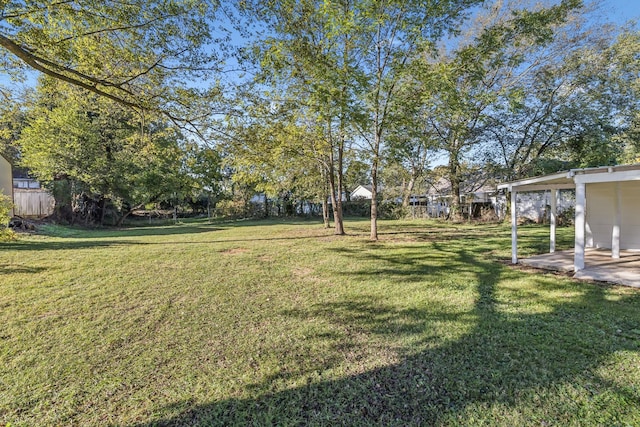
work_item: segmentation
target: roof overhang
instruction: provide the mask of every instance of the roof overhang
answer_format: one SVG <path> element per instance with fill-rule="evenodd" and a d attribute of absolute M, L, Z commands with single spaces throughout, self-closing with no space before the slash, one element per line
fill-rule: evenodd
<path fill-rule="evenodd" d="M 563 172 L 505 183 L 498 185 L 498 190 L 516 191 L 520 192 L 527 191 L 541 191 L 553 189 L 574 189 L 577 184 L 612 182 L 640 180 L 640 164 L 591 168 L 573 169 Z"/>

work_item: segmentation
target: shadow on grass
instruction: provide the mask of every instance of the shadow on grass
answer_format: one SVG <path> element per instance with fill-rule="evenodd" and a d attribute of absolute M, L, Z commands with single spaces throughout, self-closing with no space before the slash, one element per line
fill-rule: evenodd
<path fill-rule="evenodd" d="M 300 319 L 319 317 L 348 331 L 358 331 L 367 336 L 413 337 L 425 340 L 401 351 L 398 360 L 388 365 L 335 380 L 309 380 L 306 386 L 272 392 L 273 383 L 291 376 L 311 378 L 314 370 L 326 370 L 335 366 L 335 360 L 317 364 L 308 364 L 309 355 L 299 354 L 299 370 L 285 374 L 277 374 L 254 387 L 252 399 L 228 399 L 198 405 L 185 401 L 160 409 L 154 422 L 134 424 L 139 427 L 197 425 L 412 425 L 467 424 L 467 411 L 472 406 L 497 405 L 504 408 L 518 408 L 523 400 L 533 402 L 538 393 L 553 394 L 564 387 L 586 390 L 595 399 L 605 390 L 621 402 L 637 402 L 629 407 L 630 413 L 638 409 L 638 389 L 621 388 L 596 374 L 598 368 L 616 351 L 640 351 L 639 338 L 619 332 L 636 329 L 640 315 L 631 309 L 621 314 L 620 306 L 631 307 L 640 303 L 640 294 L 624 294 L 618 302 L 606 299 L 604 287 L 584 285 L 577 295 L 546 302 L 549 310 L 534 312 L 501 310 L 506 301 L 496 296 L 497 286 L 517 273 L 489 259 L 481 249 L 465 249 L 463 244 L 447 246 L 435 244 L 435 251 L 450 262 L 429 262 L 428 256 L 417 252 L 401 256 L 380 251 L 344 254 L 364 261 L 375 258 L 385 267 L 352 273 L 360 277 L 373 280 L 381 274 L 388 275 L 390 281 L 400 284 L 412 274 L 429 274 L 435 279 L 443 279 L 452 274 L 468 275 L 477 297 L 471 310 L 440 310 L 436 307 L 400 309 L 372 295 L 282 313 Z M 562 407 L 554 408 L 553 401 L 538 413 L 532 402 L 529 423 L 538 425 L 555 422 L 553 417 L 580 420 L 582 415 L 586 424 L 624 424 L 625 413 L 595 413 L 567 399 Z M 467 324 L 468 328 L 457 338 L 447 342 L 430 341 L 426 332 L 445 321 Z M 335 345 L 332 354 L 351 354 L 359 351 L 359 341 L 347 335 L 326 337 Z M 540 286 L 547 286 L 549 282 L 540 280 Z"/>
<path fill-rule="evenodd" d="M 205 230 L 209 230 L 217 228 L 236 228 L 253 227 L 258 226 L 263 227 L 283 225 L 292 226 L 299 225 L 301 226 L 313 224 L 322 224 L 322 219 L 314 217 L 272 217 L 267 218 L 228 219 L 215 219 L 208 220 L 205 218 L 186 218 L 180 219 L 178 224 L 169 223 L 159 224 L 147 224 L 143 219 L 129 224 L 124 229 L 112 229 L 116 232 L 120 230 L 124 232 L 128 232 L 137 229 L 149 230 L 155 228 L 200 228 Z M 105 230 L 110 231 L 107 227 Z"/>
<path fill-rule="evenodd" d="M 87 229 L 68 227 L 43 228 L 41 234 L 56 237 L 62 237 L 74 239 L 95 239 L 106 238 L 129 237 L 154 236 L 164 236 L 205 233 L 220 230 L 220 228 L 212 225 L 173 225 L 169 226 L 140 226 L 124 228 L 113 228 Z"/>
<path fill-rule="evenodd" d="M 9 265 L 3 264 L 5 265 L 0 265 L 0 274 L 16 274 L 35 273 L 39 273 L 45 271 L 46 269 L 42 267 L 25 266 Z"/>
<path fill-rule="evenodd" d="M 29 251 L 70 250 L 85 249 L 118 246 L 159 246 L 210 245 L 230 243 L 243 243 L 265 241 L 295 241 L 319 239 L 330 237 L 325 234 L 314 235 L 283 237 L 272 237 L 262 238 L 248 237 L 244 239 L 233 238 L 227 239 L 204 240 L 194 241 L 147 241 L 125 240 L 104 240 L 98 239 L 74 240 L 70 239 L 63 241 L 22 241 L 6 243 L 1 246 L 2 249 L 17 251 Z"/>
<path fill-rule="evenodd" d="M 19 251 L 38 251 L 61 250 L 75 250 L 117 246 L 124 245 L 144 244 L 132 241 L 111 241 L 89 240 L 66 240 L 64 241 L 21 241 L 4 244 L 2 246 L 2 250 Z"/>

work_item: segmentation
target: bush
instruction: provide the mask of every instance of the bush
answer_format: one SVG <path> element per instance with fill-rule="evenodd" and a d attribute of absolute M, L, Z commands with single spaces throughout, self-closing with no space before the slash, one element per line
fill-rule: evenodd
<path fill-rule="evenodd" d="M 8 227 L 9 222 L 11 218 L 11 214 L 12 204 L 10 197 L 0 193 L 0 241 L 9 241 L 15 239 L 15 232 Z"/>
<path fill-rule="evenodd" d="M 215 206 L 215 214 L 217 217 L 230 218 L 241 218 L 246 217 L 247 212 L 247 208 L 245 203 L 241 200 L 220 200 Z"/>
<path fill-rule="evenodd" d="M 357 199 L 343 202 L 343 215 L 346 216 L 362 217 L 366 217 L 370 216 L 370 209 L 371 201 L 367 199 Z"/>
<path fill-rule="evenodd" d="M 406 218 L 410 216 L 410 211 L 406 208 L 399 204 L 393 201 L 382 201 L 379 205 L 379 217 L 385 219 L 402 219 Z"/>
<path fill-rule="evenodd" d="M 484 206 L 480 208 L 480 212 L 479 215 L 476 220 L 479 222 L 489 223 L 492 222 L 497 222 L 499 219 L 495 211 L 492 207 L 484 207 Z"/>

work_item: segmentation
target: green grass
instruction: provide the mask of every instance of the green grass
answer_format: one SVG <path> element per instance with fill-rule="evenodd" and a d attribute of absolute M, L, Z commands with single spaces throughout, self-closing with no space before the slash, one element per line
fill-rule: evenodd
<path fill-rule="evenodd" d="M 50 226 L 43 235 L 22 237 L 19 241 L 0 244 L 0 425 L 23 426 L 290 425 L 640 425 L 640 292 L 632 289 L 577 282 L 561 275 L 535 273 L 510 267 L 510 229 L 502 225 L 457 225 L 417 221 L 380 222 L 381 241 L 368 242 L 367 221 L 347 221 L 348 236 L 336 237 L 313 221 L 267 222 L 193 222 L 172 226 L 91 231 Z M 546 251 L 546 227 L 521 227 L 520 255 Z M 559 230 L 559 248 L 571 247 L 572 229 Z"/>

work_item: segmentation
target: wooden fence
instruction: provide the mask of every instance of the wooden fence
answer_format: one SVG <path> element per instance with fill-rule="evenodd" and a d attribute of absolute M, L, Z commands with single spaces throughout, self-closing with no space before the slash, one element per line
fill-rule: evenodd
<path fill-rule="evenodd" d="M 54 211 L 55 201 L 52 195 L 45 190 L 39 189 L 28 189 L 14 188 L 14 215 L 24 218 L 42 218 L 51 215 Z"/>

